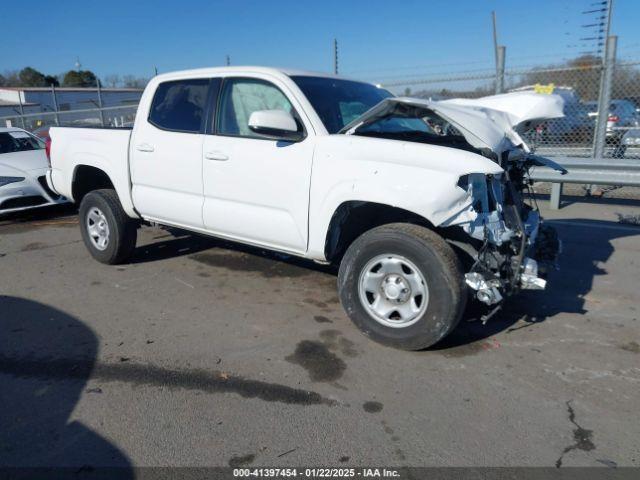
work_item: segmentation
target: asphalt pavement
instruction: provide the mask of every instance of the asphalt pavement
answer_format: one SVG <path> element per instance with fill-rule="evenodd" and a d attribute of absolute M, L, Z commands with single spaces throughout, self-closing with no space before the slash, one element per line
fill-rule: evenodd
<path fill-rule="evenodd" d="M 565 243 L 560 270 L 551 275 L 547 290 L 521 293 L 484 327 L 469 314 L 449 338 L 425 352 L 405 352 L 383 347 L 363 336 L 343 313 L 336 292 L 336 275 L 330 268 L 178 231 L 143 227 L 133 262 L 120 266 L 104 266 L 92 260 L 83 245 L 73 209 L 62 209 L 19 215 L 0 221 L 0 465 L 29 466 L 330 466 L 388 465 L 393 466 L 638 466 L 640 462 L 640 423 L 638 419 L 640 376 L 639 278 L 640 226 L 620 223 L 618 215 L 639 215 L 640 203 L 617 204 L 595 200 L 591 203 L 570 203 L 558 212 L 548 212 Z"/>

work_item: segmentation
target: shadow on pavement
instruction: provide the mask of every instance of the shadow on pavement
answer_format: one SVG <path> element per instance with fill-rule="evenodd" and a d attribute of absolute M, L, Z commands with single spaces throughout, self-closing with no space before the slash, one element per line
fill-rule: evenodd
<path fill-rule="evenodd" d="M 595 277 L 608 274 L 601 264 L 607 262 L 615 250 L 612 241 L 623 237 L 636 236 L 640 237 L 640 227 L 629 226 L 607 221 L 583 219 L 564 219 L 546 222 L 556 228 L 563 243 L 563 249 L 559 261 L 559 270 L 551 273 L 548 279 L 547 288 L 543 291 L 530 290 L 521 292 L 507 301 L 502 309 L 483 326 L 478 319 L 478 312 L 471 309 L 452 333 L 431 349 L 440 350 L 460 346 L 484 339 L 504 331 L 508 333 L 542 322 L 560 313 L 586 314 L 584 297 L 592 290 Z M 523 325 L 513 326 L 520 320 L 524 321 Z"/>
<path fill-rule="evenodd" d="M 337 267 L 330 265 L 324 265 L 299 257 L 218 238 L 194 233 L 173 228 L 166 228 L 153 239 L 160 241 L 137 247 L 133 257 L 129 263 L 144 263 L 168 259 L 186 255 L 191 255 L 211 249 L 213 255 L 220 256 L 226 254 L 241 254 L 253 257 L 256 262 L 271 262 L 309 271 L 315 271 L 337 275 Z M 248 258 L 246 262 L 251 262 L 252 258 Z"/>
<path fill-rule="evenodd" d="M 95 363 L 98 346 L 97 337 L 85 324 L 63 312 L 40 303 L 16 297 L 0 296 L 0 406 L 0 467 L 46 468 L 72 467 L 78 471 L 91 471 L 97 467 L 118 467 L 118 478 L 133 478 L 130 461 L 117 447 L 82 423 L 70 418 L 90 376 Z M 68 368 L 74 371 L 72 376 L 62 375 L 55 370 L 59 360 L 64 360 Z M 20 470 L 15 470 L 15 478 L 20 478 Z M 49 478 L 56 476 L 54 470 Z"/>
<path fill-rule="evenodd" d="M 214 238 L 195 234 L 185 231 L 169 228 L 158 231 L 159 234 L 154 237 L 154 242 L 137 247 L 129 263 L 133 264 L 154 262 L 196 253 L 214 247 L 218 245 L 218 241 Z"/>
<path fill-rule="evenodd" d="M 68 204 L 55 205 L 37 208 L 0 215 L 0 226 L 4 225 L 19 224 L 37 221 L 42 221 L 75 215 L 77 214 L 77 209 L 74 204 L 66 203 Z"/>
<path fill-rule="evenodd" d="M 557 229 L 564 245 L 559 263 L 560 269 L 550 274 L 546 291 L 523 291 L 508 300 L 502 309 L 483 326 L 478 318 L 487 310 L 469 308 L 457 328 L 448 337 L 430 349 L 437 350 L 453 348 L 487 338 L 504 331 L 508 333 L 541 322 L 560 313 L 584 314 L 584 296 L 591 291 L 595 277 L 607 273 L 600 265 L 608 260 L 614 251 L 613 240 L 629 236 L 640 235 L 640 228 L 607 221 L 584 219 L 549 220 Z M 180 230 L 169 229 L 167 235 L 175 237 L 138 248 L 133 263 L 155 261 L 182 255 L 189 255 L 209 249 L 217 249 L 220 255 L 233 252 L 254 256 L 254 260 L 248 257 L 247 262 L 273 262 L 292 266 L 301 270 L 305 269 L 337 275 L 336 266 L 325 266 L 316 264 L 307 260 L 236 243 L 188 233 Z M 523 320 L 523 325 L 513 326 Z"/>

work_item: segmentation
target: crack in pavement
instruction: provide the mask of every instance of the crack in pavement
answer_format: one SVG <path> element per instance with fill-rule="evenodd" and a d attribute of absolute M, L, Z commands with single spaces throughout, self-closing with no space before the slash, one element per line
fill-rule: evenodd
<path fill-rule="evenodd" d="M 560 468 L 563 462 L 564 456 L 568 453 L 574 450 L 590 451 L 595 449 L 596 447 L 592 440 L 593 436 L 593 431 L 591 430 L 585 429 L 578 424 L 575 419 L 575 412 L 571 404 L 573 400 L 568 400 L 566 404 L 569 416 L 569 421 L 576 427 L 573 431 L 573 435 L 575 443 L 566 447 L 565 448 L 555 464 L 556 468 Z"/>

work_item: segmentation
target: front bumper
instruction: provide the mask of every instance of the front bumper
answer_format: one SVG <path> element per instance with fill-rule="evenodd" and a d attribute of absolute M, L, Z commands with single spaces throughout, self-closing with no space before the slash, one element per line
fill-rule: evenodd
<path fill-rule="evenodd" d="M 477 300 L 487 305 L 493 306 L 501 303 L 505 298 L 525 289 L 545 289 L 547 275 L 552 270 L 557 269 L 557 260 L 561 250 L 561 242 L 554 228 L 542 222 L 537 211 L 532 210 L 523 223 L 523 229 L 514 236 L 507 248 L 511 247 L 512 255 L 501 255 L 497 251 L 492 253 L 492 257 L 496 262 L 497 268 L 490 268 L 486 265 L 482 265 L 480 253 L 473 269 L 465 275 L 465 281 L 474 293 Z M 516 248 L 516 242 L 520 241 L 520 245 Z M 524 241 L 520 240 L 524 234 Z"/>

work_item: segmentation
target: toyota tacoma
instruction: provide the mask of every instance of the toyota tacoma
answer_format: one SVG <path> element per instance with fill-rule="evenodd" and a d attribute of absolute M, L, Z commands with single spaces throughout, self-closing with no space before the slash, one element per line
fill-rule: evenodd
<path fill-rule="evenodd" d="M 132 129 L 53 127 L 51 131 L 49 185 L 55 192 L 78 203 L 82 238 L 91 255 L 100 262 L 114 264 L 127 261 L 134 251 L 138 226 L 145 222 L 175 227 L 337 265 L 339 298 L 350 319 L 371 339 L 396 348 L 416 350 L 435 344 L 455 328 L 469 299 L 488 306 L 485 320 L 499 309 L 505 299 L 523 289 L 544 289 L 545 271 L 554 265 L 560 244 L 553 229 L 543 223 L 529 190 L 528 169 L 541 165 L 562 170 L 559 165 L 531 153 L 520 133 L 544 120 L 563 116 L 561 97 L 521 92 L 468 100 L 434 101 L 396 97 L 378 86 L 324 74 L 256 67 L 225 67 L 176 72 L 153 77 L 143 93 Z"/>

